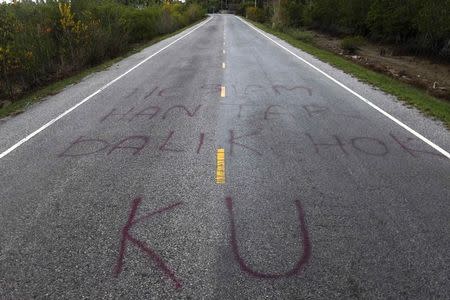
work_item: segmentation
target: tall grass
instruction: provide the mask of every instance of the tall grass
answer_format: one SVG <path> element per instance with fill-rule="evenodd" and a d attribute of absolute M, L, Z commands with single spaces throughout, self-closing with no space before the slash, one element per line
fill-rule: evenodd
<path fill-rule="evenodd" d="M 49 82 L 65 77 L 77 71 L 97 64 L 103 61 L 117 56 L 129 49 L 133 44 L 150 40 L 158 36 L 169 33 L 196 21 L 204 17 L 204 11 L 197 4 L 187 5 L 181 3 L 157 5 L 141 8 L 122 5 L 114 1 L 102 0 L 74 0 L 70 1 L 48 1 L 44 3 L 32 3 L 0 4 L 0 99 L 8 99 L 13 100 L 31 89 L 44 85 Z"/>

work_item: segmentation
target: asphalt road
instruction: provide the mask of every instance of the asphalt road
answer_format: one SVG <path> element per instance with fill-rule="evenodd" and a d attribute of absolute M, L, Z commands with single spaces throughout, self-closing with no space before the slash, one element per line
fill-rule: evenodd
<path fill-rule="evenodd" d="M 253 299 L 405 298 L 426 299 L 450 297 L 450 160 L 444 155 L 450 148 L 450 134 L 442 125 L 401 104 L 392 97 L 364 84 L 269 35 L 269 39 L 233 15 L 214 15 L 197 26 L 152 46 L 30 108 L 25 113 L 0 122 L 0 299 L 49 298 L 53 299 L 108 298 L 138 299 L 199 298 L 224 299 Z M 218 149 L 224 149 L 224 162 L 216 159 Z M 327 77 L 300 59 L 306 60 L 333 78 Z M 225 171 L 225 184 L 220 182 L 221 168 Z M 435 144 L 427 143 L 409 127 Z"/>

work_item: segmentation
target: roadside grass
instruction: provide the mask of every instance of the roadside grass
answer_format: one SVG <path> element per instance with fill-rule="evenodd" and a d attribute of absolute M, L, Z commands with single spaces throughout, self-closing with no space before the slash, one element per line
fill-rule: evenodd
<path fill-rule="evenodd" d="M 300 40 L 289 34 L 281 32 L 266 25 L 251 21 L 247 20 L 260 29 L 276 36 L 296 47 L 341 70 L 356 77 L 360 80 L 376 87 L 385 92 L 393 95 L 410 106 L 417 108 L 425 114 L 441 121 L 450 129 L 450 102 L 436 98 L 428 94 L 424 91 L 383 74 L 370 70 L 347 59 L 329 51 L 321 49 L 311 43 Z"/>
<path fill-rule="evenodd" d="M 70 85 L 78 83 L 91 74 L 105 70 L 120 61 L 145 49 L 146 48 L 163 40 L 171 37 L 198 24 L 206 19 L 205 17 L 193 23 L 174 32 L 160 36 L 156 38 L 146 42 L 136 44 L 128 51 L 120 56 L 110 60 L 108 60 L 96 66 L 82 70 L 71 76 L 52 83 L 44 87 L 35 90 L 28 93 L 19 99 L 15 100 L 9 105 L 0 109 L 0 119 L 5 117 L 19 114 L 25 111 L 27 107 L 35 103 L 42 101 L 45 97 L 57 94 Z"/>

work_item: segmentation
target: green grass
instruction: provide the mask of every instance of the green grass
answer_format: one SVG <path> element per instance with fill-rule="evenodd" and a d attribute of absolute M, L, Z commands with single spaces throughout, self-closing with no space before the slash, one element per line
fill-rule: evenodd
<path fill-rule="evenodd" d="M 373 85 L 385 92 L 395 96 L 409 105 L 415 107 L 427 115 L 442 121 L 450 129 L 450 102 L 436 98 L 428 94 L 424 91 L 383 74 L 374 71 L 352 62 L 347 59 L 329 51 L 321 49 L 312 44 L 297 39 L 290 35 L 271 28 L 263 24 L 254 22 L 247 20 L 257 27 L 282 39 L 294 46 L 341 70 L 356 77 L 362 81 Z"/>
<path fill-rule="evenodd" d="M 26 95 L 19 99 L 15 100 L 9 105 L 0 109 L 0 118 L 21 113 L 29 106 L 44 99 L 45 97 L 57 94 L 69 85 L 78 83 L 87 76 L 93 73 L 105 70 L 114 64 L 134 54 L 139 52 L 148 47 L 163 40 L 175 35 L 199 23 L 205 19 L 204 18 L 190 25 L 180 29 L 172 33 L 160 36 L 147 42 L 134 45 L 132 49 L 120 56 L 110 60 L 106 61 L 99 65 L 77 72 L 76 74 L 64 79 L 55 82 L 26 94 Z"/>

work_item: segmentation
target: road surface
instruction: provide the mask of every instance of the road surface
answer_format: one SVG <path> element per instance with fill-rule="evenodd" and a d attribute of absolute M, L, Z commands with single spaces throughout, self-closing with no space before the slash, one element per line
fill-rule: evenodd
<path fill-rule="evenodd" d="M 314 299 L 347 298 L 448 298 L 450 294 L 450 160 L 445 156 L 450 148 L 450 135 L 442 125 L 397 102 L 394 98 L 364 84 L 269 35 L 265 35 L 233 15 L 213 15 L 200 24 L 128 58 L 107 70 L 93 75 L 0 124 L 0 299 L 50 298 L 56 299 L 105 298 L 142 299 L 208 298 L 213 299 L 307 298 Z"/>

